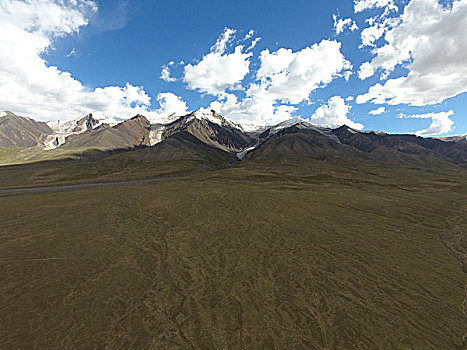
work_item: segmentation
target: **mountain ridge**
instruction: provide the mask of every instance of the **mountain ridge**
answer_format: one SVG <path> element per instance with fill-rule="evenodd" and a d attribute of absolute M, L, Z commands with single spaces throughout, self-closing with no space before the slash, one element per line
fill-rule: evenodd
<path fill-rule="evenodd" d="M 104 152 L 154 147 L 172 137 L 172 146 L 184 136 L 192 144 L 184 150 L 203 144 L 202 148 L 217 149 L 228 154 L 235 156 L 236 160 L 303 158 L 316 157 L 322 159 L 344 158 L 391 163 L 421 164 L 425 162 L 438 163 L 448 162 L 458 164 L 467 162 L 467 140 L 463 135 L 446 138 L 426 138 L 410 134 L 391 134 L 375 131 L 359 131 L 345 125 L 335 128 L 326 128 L 317 126 L 299 117 L 284 121 L 276 125 L 263 128 L 255 132 L 247 132 L 239 125 L 218 114 L 213 110 L 198 110 L 182 116 L 171 115 L 158 124 L 139 114 L 131 118 L 112 125 L 104 122 L 91 114 L 68 122 L 39 122 L 7 112 L 0 119 L 0 147 L 30 149 L 39 154 L 46 152 L 52 156 L 64 152 L 77 153 L 90 149 L 96 149 Z M 56 147 L 49 147 L 52 141 Z"/>

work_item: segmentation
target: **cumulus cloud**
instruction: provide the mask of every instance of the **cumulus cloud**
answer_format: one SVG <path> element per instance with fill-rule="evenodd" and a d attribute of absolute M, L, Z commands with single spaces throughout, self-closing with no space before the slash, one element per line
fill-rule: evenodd
<path fill-rule="evenodd" d="M 188 109 L 187 104 L 178 96 L 169 92 L 165 92 L 158 94 L 157 98 L 160 108 L 149 112 L 146 114 L 148 118 L 151 122 L 157 122 L 158 119 L 164 118 L 172 114 L 179 115 L 185 115 Z"/>
<path fill-rule="evenodd" d="M 77 98 L 78 106 L 83 106 L 91 111 L 99 111 L 111 116 L 123 117 L 126 118 L 132 116 L 136 113 L 144 113 L 147 111 L 146 106 L 149 106 L 151 98 L 146 94 L 142 87 L 137 87 L 127 83 L 125 87 L 111 86 L 101 88 L 97 88 L 91 92 L 82 92 Z M 70 103 L 69 100 L 64 103 Z"/>
<path fill-rule="evenodd" d="M 225 116 L 244 125 L 256 126 L 277 124 L 279 122 L 291 118 L 292 114 L 297 110 L 297 107 L 292 105 L 276 103 L 273 97 L 264 89 L 258 84 L 251 84 L 246 93 L 246 97 L 240 100 L 234 94 L 229 94 L 222 98 L 212 103 L 210 107 L 218 111 Z"/>
<path fill-rule="evenodd" d="M 377 24 L 371 25 L 372 26 L 366 28 L 361 31 L 361 37 L 362 43 L 361 47 L 368 46 L 370 46 L 374 47 L 377 40 L 381 38 L 386 30 L 386 26 L 380 23 L 375 23 Z"/>
<path fill-rule="evenodd" d="M 183 79 L 187 84 L 190 89 L 214 95 L 223 95 L 228 88 L 238 88 L 238 85 L 249 72 L 250 58 L 252 53 L 244 52 L 244 45 L 239 45 L 235 48 L 233 53 L 226 53 L 227 45 L 232 39 L 235 33 L 234 29 L 226 28 L 208 54 L 205 55 L 200 62 L 194 65 L 188 63 L 184 69 L 184 75 Z"/>
<path fill-rule="evenodd" d="M 350 31 L 354 31 L 359 29 L 355 21 L 350 18 L 342 19 L 335 15 L 333 15 L 334 25 L 334 29 L 337 35 L 341 34 L 344 30 L 348 28 Z"/>
<path fill-rule="evenodd" d="M 374 69 L 372 65 L 368 62 L 364 62 L 360 67 L 358 71 L 358 77 L 362 80 L 363 80 L 374 75 Z"/>
<path fill-rule="evenodd" d="M 324 87 L 337 77 L 342 76 L 342 73 L 352 69 L 350 62 L 346 60 L 344 56 L 341 52 L 341 43 L 334 40 L 322 40 L 321 42 L 310 46 L 295 52 L 290 49 L 281 48 L 272 53 L 267 49 L 261 52 L 260 57 L 261 64 L 257 74 L 257 78 L 261 84 L 261 88 L 265 89 L 274 100 L 284 101 L 289 103 L 296 104 L 309 99 L 310 93 L 320 87 Z"/>
<path fill-rule="evenodd" d="M 338 96 L 334 96 L 329 99 L 327 104 L 320 106 L 311 117 L 310 120 L 312 123 L 323 127 L 335 128 L 344 125 L 346 125 L 352 128 L 359 130 L 363 129 L 363 125 L 359 123 L 356 123 L 349 119 L 347 116 L 352 106 L 347 105 L 342 97 Z"/>
<path fill-rule="evenodd" d="M 355 0 L 354 3 L 354 12 L 357 13 L 367 10 L 381 8 L 387 8 L 393 10 L 398 10 L 397 6 L 395 4 L 394 0 Z"/>
<path fill-rule="evenodd" d="M 467 37 L 465 28 L 467 28 L 467 0 L 454 0 L 450 6 L 444 6 L 436 0 L 412 0 L 405 8 L 403 14 L 395 21 L 391 22 L 384 36 L 385 44 L 374 50 L 375 56 L 371 62 L 366 62 L 360 67 L 359 76 L 363 79 L 370 76 L 380 68 L 383 72 L 382 79 L 386 79 L 397 67 L 405 67 L 409 72 L 404 76 L 387 80 L 384 84 L 379 83 L 369 88 L 368 92 L 357 97 L 357 103 L 373 102 L 378 104 L 387 103 L 392 105 L 399 104 L 407 104 L 417 106 L 422 106 L 438 103 L 467 91 Z"/>
<path fill-rule="evenodd" d="M 256 73 L 256 80 L 245 87 L 245 97 L 239 100 L 236 95 L 223 93 L 210 107 L 219 111 L 224 115 L 240 123 L 256 125 L 263 124 L 275 124 L 284 120 L 291 118 L 298 108 L 297 104 L 305 101 L 309 102 L 311 92 L 328 84 L 337 77 L 345 76 L 346 72 L 351 69 L 351 65 L 340 52 L 341 44 L 336 41 L 324 40 L 319 43 L 304 48 L 298 51 L 294 51 L 290 49 L 281 48 L 274 52 L 265 49 L 259 54 L 260 66 Z"/>
<path fill-rule="evenodd" d="M 379 107 L 379 108 L 369 111 L 368 114 L 373 115 L 379 115 L 385 113 L 386 111 L 385 107 Z"/>
<path fill-rule="evenodd" d="M 174 65 L 174 62 L 172 61 L 168 63 L 170 64 L 164 65 L 162 67 L 161 74 L 160 79 L 161 79 L 167 82 L 175 82 L 177 79 L 171 76 L 170 67 L 170 66 Z"/>
<path fill-rule="evenodd" d="M 421 136 L 430 136 L 444 134 L 452 131 L 452 127 L 454 123 L 449 117 L 453 115 L 455 111 L 451 110 L 447 112 L 431 113 L 415 115 L 411 115 L 407 116 L 402 114 L 401 117 L 408 118 L 414 118 L 431 119 L 432 121 L 429 127 L 415 132 L 416 135 Z"/>
<path fill-rule="evenodd" d="M 54 1 L 34 0 L 25 1 L 13 0 L 1 0 L 0 6 L 0 65 L 0 109 L 5 109 L 44 120 L 68 119 L 91 112 L 100 111 L 111 116 L 128 117 L 138 112 L 145 112 L 150 103 L 150 98 L 141 87 L 136 87 L 129 84 L 123 87 L 112 86 L 94 89 L 87 88 L 79 81 L 73 78 L 70 73 L 61 71 L 58 67 L 48 65 L 41 55 L 51 48 L 55 39 L 79 32 L 80 28 L 87 25 L 91 16 L 97 11 L 96 2 L 89 0 L 58 0 Z"/>
<path fill-rule="evenodd" d="M 310 94 L 317 89 L 324 87 L 338 77 L 347 77 L 351 72 L 352 66 L 345 58 L 341 52 L 341 43 L 334 40 L 325 40 L 297 51 L 285 48 L 281 48 L 273 52 L 266 49 L 259 54 L 260 64 L 253 77 L 253 81 L 245 84 L 243 79 L 250 72 L 249 68 L 251 53 L 247 53 L 243 45 L 236 46 L 233 53 L 228 53 L 229 46 L 234 46 L 235 40 L 235 33 L 233 29 L 226 28 L 210 51 L 196 65 L 186 64 L 183 79 L 187 84 L 188 88 L 213 95 L 217 98 L 209 107 L 234 120 L 243 124 L 257 125 L 262 124 L 273 124 L 292 117 L 293 113 L 297 111 L 299 103 L 310 101 Z M 255 46 L 260 38 L 255 37 L 254 31 L 250 31 L 241 41 L 251 40 L 250 48 Z M 242 94 L 234 94 L 234 90 L 243 90 Z"/>

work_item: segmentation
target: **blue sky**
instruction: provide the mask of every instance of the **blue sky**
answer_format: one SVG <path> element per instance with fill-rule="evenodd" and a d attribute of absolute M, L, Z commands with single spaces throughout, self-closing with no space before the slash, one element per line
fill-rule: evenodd
<path fill-rule="evenodd" d="M 439 4 L 437 0 L 275 1 L 227 1 L 71 0 L 1 0 L 0 38 L 0 52 L 12 48 L 8 57 L 0 57 L 0 78 L 4 83 L 0 90 L 0 108 L 42 120 L 75 118 L 87 112 L 99 112 L 114 117 L 126 118 L 137 112 L 156 118 L 172 112 L 214 107 L 228 117 L 246 124 L 270 124 L 298 115 L 320 125 L 333 127 L 343 123 L 359 128 L 425 135 L 467 134 L 467 0 L 455 0 Z M 35 43 L 34 50 L 16 44 L 23 36 Z M 166 65 L 172 81 L 161 80 L 161 71 Z M 361 68 L 365 61 L 372 67 L 367 75 Z M 347 24 L 339 34 L 336 24 L 345 20 Z M 373 115 L 368 113 L 376 110 L 383 113 Z M 18 24 L 20 18 L 25 24 Z"/>

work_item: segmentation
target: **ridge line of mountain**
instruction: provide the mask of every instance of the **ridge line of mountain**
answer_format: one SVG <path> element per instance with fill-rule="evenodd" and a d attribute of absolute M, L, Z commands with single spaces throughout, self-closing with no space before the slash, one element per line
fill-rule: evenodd
<path fill-rule="evenodd" d="M 30 118 L 21 117 L 9 112 L 2 112 L 0 119 L 0 147 L 33 150 L 37 153 L 52 151 L 61 152 L 83 152 L 89 149 L 97 149 L 105 152 L 114 150 L 153 147 L 175 135 L 192 135 L 204 145 L 236 156 L 237 160 L 262 158 L 332 157 L 361 158 L 365 160 L 402 163 L 441 162 L 462 163 L 467 162 L 467 136 L 443 138 L 425 138 L 410 134 L 393 134 L 371 131 L 359 131 L 344 125 L 337 128 L 326 128 L 317 126 L 297 117 L 272 126 L 248 132 L 239 125 L 221 116 L 214 111 L 198 110 L 182 116 L 172 115 L 164 119 L 164 123 L 153 123 L 144 116 L 139 114 L 121 122 L 97 119 L 91 114 L 69 122 L 37 122 Z M 194 145 L 193 140 L 189 140 L 190 148 Z"/>

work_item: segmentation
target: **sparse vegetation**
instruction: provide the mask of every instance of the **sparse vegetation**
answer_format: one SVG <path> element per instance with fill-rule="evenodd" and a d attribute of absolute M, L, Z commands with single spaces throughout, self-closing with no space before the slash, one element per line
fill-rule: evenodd
<path fill-rule="evenodd" d="M 249 161 L 227 169 L 205 172 L 167 181 L 134 186 L 82 190 L 0 200 L 1 275 L 0 349 L 40 348 L 55 349 L 77 348 L 190 349 L 400 349 L 446 349 L 463 348 L 462 338 L 466 331 L 466 319 L 462 307 L 466 280 L 455 257 L 465 254 L 464 224 L 467 173 L 461 168 L 437 169 L 412 169 L 379 165 L 343 166 L 309 160 L 298 165 L 292 162 L 274 163 Z M 77 176 L 99 165 L 103 168 L 93 173 L 94 180 L 112 178 L 112 162 L 78 164 L 66 162 L 33 181 L 57 182 L 51 173 L 70 176 L 75 168 Z M 17 167 L 0 169 L 0 175 L 7 171 L 10 178 Z M 157 173 L 157 162 L 151 172 L 147 162 L 147 173 Z"/>

